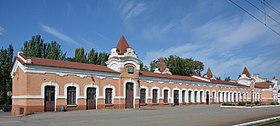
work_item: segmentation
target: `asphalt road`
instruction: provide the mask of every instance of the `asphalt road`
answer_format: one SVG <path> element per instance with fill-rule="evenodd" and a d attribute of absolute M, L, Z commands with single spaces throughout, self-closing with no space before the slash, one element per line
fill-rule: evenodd
<path fill-rule="evenodd" d="M 280 116 L 280 107 L 258 108 L 247 109 L 241 108 L 220 108 L 219 105 L 197 105 L 193 106 L 187 106 L 165 107 L 161 107 L 154 109 L 145 109 L 147 110 L 139 109 L 111 110 L 94 110 L 80 111 L 58 112 L 53 112 L 39 113 L 31 115 L 24 117 L 11 117 L 8 113 L 0 112 L 0 126 L 81 126 L 85 125 L 87 126 L 91 125 L 98 126 L 157 126 L 165 125 L 170 126 L 192 126 L 209 126 L 230 125 L 262 119 L 275 116 Z"/>

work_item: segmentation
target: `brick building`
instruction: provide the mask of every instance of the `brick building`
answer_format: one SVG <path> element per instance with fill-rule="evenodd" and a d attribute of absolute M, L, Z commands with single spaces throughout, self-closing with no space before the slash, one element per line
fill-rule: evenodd
<path fill-rule="evenodd" d="M 11 74 L 13 79 L 12 115 L 26 115 L 37 112 L 52 111 L 61 111 L 61 106 L 68 110 L 105 109 L 115 109 L 136 108 L 148 106 L 162 106 L 174 104 L 177 105 L 202 104 L 212 104 L 226 102 L 255 101 L 270 102 L 277 99 L 277 80 L 275 77 L 271 82 L 256 75 L 251 76 L 246 67 L 237 81 L 220 81 L 215 79 L 213 74 L 209 68 L 207 72 L 204 76 L 192 75 L 194 76 L 186 76 L 172 75 L 162 59 L 154 72 L 140 71 L 140 62 L 133 48 L 131 48 L 124 37 L 122 36 L 116 47 L 111 49 L 111 53 L 107 62 L 107 66 L 55 60 L 33 57 L 29 57 L 20 52 L 18 54 Z"/>

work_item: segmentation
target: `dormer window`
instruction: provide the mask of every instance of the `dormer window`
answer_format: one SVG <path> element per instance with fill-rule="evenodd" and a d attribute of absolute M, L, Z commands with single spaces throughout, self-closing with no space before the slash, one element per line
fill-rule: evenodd
<path fill-rule="evenodd" d="M 134 72 L 134 67 L 132 66 L 128 66 L 127 71 L 129 72 L 127 73 L 133 74 Z"/>

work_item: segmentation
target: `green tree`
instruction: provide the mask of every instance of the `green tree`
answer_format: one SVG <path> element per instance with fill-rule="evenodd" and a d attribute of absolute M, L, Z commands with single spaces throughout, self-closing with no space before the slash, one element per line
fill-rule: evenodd
<path fill-rule="evenodd" d="M 216 77 L 215 75 L 216 80 L 221 80 L 221 77 Z"/>
<path fill-rule="evenodd" d="M 142 63 L 140 65 L 140 70 L 143 71 L 149 71 L 149 68 L 145 65 Z"/>
<path fill-rule="evenodd" d="M 77 62 L 86 63 L 87 61 L 87 53 L 84 52 L 84 48 L 78 48 L 75 50 L 74 61 Z"/>
<path fill-rule="evenodd" d="M 40 35 L 35 35 L 37 36 L 32 36 L 31 40 L 27 41 L 24 42 L 24 46 L 23 46 L 22 50 L 26 56 L 30 56 L 44 58 L 52 59 L 57 60 L 65 60 L 66 52 L 64 53 L 61 48 L 60 43 L 59 45 L 56 41 L 52 41 L 49 43 L 45 43 L 43 39 L 42 39 Z"/>
<path fill-rule="evenodd" d="M 193 73 L 201 74 L 204 68 L 204 64 L 200 61 L 197 61 L 191 58 L 185 58 L 185 59 L 175 55 L 170 55 L 169 57 L 165 57 L 163 58 L 166 64 L 166 65 L 169 69 L 172 74 L 177 75 L 189 76 L 195 74 Z M 151 61 L 150 66 L 150 71 L 154 71 L 154 69 L 158 66 L 160 58 L 159 58 L 156 60 Z"/>
<path fill-rule="evenodd" d="M 13 54 L 14 50 L 12 45 L 8 45 L 10 46 L 6 49 L 5 49 L 2 47 L 0 51 L 0 94 L 1 98 L 0 101 L 1 101 L 5 104 L 11 104 L 11 97 L 9 97 L 7 96 L 7 92 L 12 90 L 12 81 L 10 73 L 11 69 L 12 70 L 14 59 Z"/>
<path fill-rule="evenodd" d="M 230 76 L 229 76 L 225 78 L 225 81 L 231 81 L 231 80 Z"/>

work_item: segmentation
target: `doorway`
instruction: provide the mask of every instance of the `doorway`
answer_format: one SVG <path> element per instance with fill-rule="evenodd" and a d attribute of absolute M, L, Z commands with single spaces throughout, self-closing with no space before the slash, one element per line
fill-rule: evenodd
<path fill-rule="evenodd" d="M 87 109 L 96 109 L 96 88 L 87 88 Z"/>
<path fill-rule="evenodd" d="M 45 111 L 54 111 L 55 109 L 55 87 L 53 86 L 46 86 L 45 89 L 45 96 L 44 100 L 45 98 L 44 102 L 45 106 Z"/>
<path fill-rule="evenodd" d="M 173 93 L 174 99 L 174 103 L 175 105 L 179 105 L 179 91 L 178 90 L 174 90 L 174 95 Z"/>
<path fill-rule="evenodd" d="M 133 108 L 133 105 L 134 101 L 133 103 L 134 99 L 134 90 L 133 83 L 126 83 L 126 95 L 125 104 L 125 108 Z"/>

